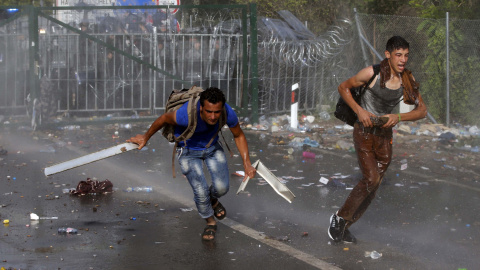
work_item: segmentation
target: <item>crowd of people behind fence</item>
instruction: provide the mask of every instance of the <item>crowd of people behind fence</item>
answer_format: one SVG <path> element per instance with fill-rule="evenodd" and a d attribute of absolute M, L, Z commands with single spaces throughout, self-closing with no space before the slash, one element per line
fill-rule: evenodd
<path fill-rule="evenodd" d="M 66 35 L 60 31 L 49 33 L 50 44 L 45 55 L 44 66 L 51 79 L 59 81 L 62 89 L 71 88 L 75 93 L 70 95 L 71 108 L 85 108 L 83 103 L 90 98 L 89 104 L 94 104 L 94 98 L 101 102 L 112 98 L 119 87 L 143 84 L 146 88 L 155 75 L 158 81 L 166 82 L 169 89 L 180 89 L 182 80 L 194 85 L 205 87 L 210 86 L 224 87 L 234 76 L 233 74 L 239 51 L 237 42 L 232 38 L 225 36 L 203 35 L 210 32 L 194 28 L 181 29 L 177 20 L 160 9 L 153 14 L 128 12 L 115 16 L 106 14 L 95 22 L 84 20 L 73 26 L 88 35 Z M 159 69 L 153 72 L 141 62 L 133 60 L 132 57 L 153 65 Z M 64 57 L 63 66 L 54 64 L 62 54 Z M 88 91 L 92 92 L 88 98 Z"/>
<path fill-rule="evenodd" d="M 116 76 L 125 77 L 118 72 L 124 72 L 125 68 L 119 69 L 120 65 L 125 66 L 124 59 L 119 51 L 120 50 L 149 63 L 153 64 L 167 73 L 173 75 L 181 74 L 181 79 L 201 85 L 201 77 L 212 77 L 216 79 L 224 79 L 226 69 L 222 66 L 230 60 L 235 60 L 235 54 L 231 53 L 236 43 L 229 45 L 228 38 L 205 36 L 199 36 L 203 30 L 189 28 L 181 30 L 178 21 L 173 17 L 162 11 L 151 14 L 137 14 L 129 12 L 115 17 L 108 15 L 99 20 L 97 24 L 92 24 L 84 21 L 79 24 L 81 31 L 94 36 L 105 42 L 108 46 L 95 44 L 84 37 L 79 37 L 78 56 L 78 62 L 73 62 L 80 69 L 99 64 L 105 66 L 101 70 L 105 70 L 104 74 L 96 74 L 106 76 Z M 156 37 L 152 36 L 154 26 L 156 30 Z M 158 75 L 165 79 L 165 72 Z M 153 53 L 156 48 L 158 54 L 154 57 Z M 230 53 L 225 52 L 230 49 Z"/>

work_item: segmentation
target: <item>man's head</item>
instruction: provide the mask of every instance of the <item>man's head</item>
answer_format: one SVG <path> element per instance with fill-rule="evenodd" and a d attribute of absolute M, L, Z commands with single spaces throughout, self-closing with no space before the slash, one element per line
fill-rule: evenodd
<path fill-rule="evenodd" d="M 203 102 L 207 101 L 213 104 L 215 104 L 219 102 L 221 102 L 221 104 L 222 108 L 226 101 L 224 93 L 219 89 L 215 87 L 210 87 L 203 91 L 200 95 L 200 102 L 203 107 L 206 104 Z"/>
<path fill-rule="evenodd" d="M 212 125 L 216 124 L 220 118 L 221 112 L 223 108 L 226 101 L 225 97 L 222 91 L 215 87 L 208 88 L 200 94 L 200 116 L 207 124 Z"/>
<path fill-rule="evenodd" d="M 387 42 L 386 47 L 386 51 L 387 51 L 391 53 L 395 50 L 400 49 L 409 49 L 409 44 L 403 37 L 397 36 L 392 36 Z"/>
<path fill-rule="evenodd" d="M 387 41 L 385 55 L 389 62 L 391 69 L 395 74 L 402 73 L 408 60 L 409 52 L 409 43 L 403 38 L 399 36 L 394 36 Z"/>
<path fill-rule="evenodd" d="M 80 23 L 80 27 L 82 31 L 86 31 L 88 28 L 88 22 L 83 21 Z"/>
<path fill-rule="evenodd" d="M 167 31 L 167 25 L 165 23 L 161 23 L 159 27 L 160 32 L 164 33 L 165 32 Z"/>

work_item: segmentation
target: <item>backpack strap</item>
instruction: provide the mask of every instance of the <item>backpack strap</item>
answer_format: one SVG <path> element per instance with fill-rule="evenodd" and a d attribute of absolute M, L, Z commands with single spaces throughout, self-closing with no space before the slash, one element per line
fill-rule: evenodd
<path fill-rule="evenodd" d="M 173 148 L 172 159 L 172 172 L 173 178 L 176 178 L 175 167 L 175 155 L 178 144 L 178 142 L 175 142 L 175 144 Z"/>
<path fill-rule="evenodd" d="M 369 86 L 373 81 L 375 78 L 380 72 L 380 64 L 374 64 L 376 65 L 372 65 L 374 72 L 373 76 L 372 76 L 366 84 L 361 88 L 360 95 L 363 95 L 364 92 Z"/>
<path fill-rule="evenodd" d="M 188 101 L 187 109 L 188 115 L 188 126 L 187 128 L 180 136 L 176 137 L 174 135 L 175 142 L 175 146 L 173 146 L 172 159 L 172 174 L 174 179 L 176 175 L 175 170 L 175 150 L 176 152 L 178 146 L 178 142 L 183 140 L 184 146 L 187 146 L 187 139 L 191 137 L 191 135 L 189 135 L 194 133 L 196 128 L 197 128 L 197 104 L 200 99 L 200 95 L 197 93 L 192 95 Z"/>
<path fill-rule="evenodd" d="M 197 104 L 200 98 L 200 94 L 194 94 L 189 98 L 187 107 L 188 119 L 188 125 L 184 132 L 179 136 L 174 138 L 175 142 L 184 141 L 186 145 L 186 140 L 191 137 L 191 136 L 194 132 L 196 128 L 197 122 Z"/>
<path fill-rule="evenodd" d="M 372 65 L 374 72 L 374 74 L 375 76 L 379 74 L 380 70 L 380 64 L 374 64 L 376 65 Z"/>

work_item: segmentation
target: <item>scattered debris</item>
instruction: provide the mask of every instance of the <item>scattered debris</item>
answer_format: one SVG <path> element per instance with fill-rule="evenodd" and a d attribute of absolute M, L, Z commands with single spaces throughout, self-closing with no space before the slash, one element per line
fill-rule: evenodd
<path fill-rule="evenodd" d="M 57 230 L 58 234 L 62 235 L 67 234 L 77 234 L 78 232 L 78 230 L 74 228 L 66 227 L 62 227 Z"/>
<path fill-rule="evenodd" d="M 366 251 L 365 253 L 365 257 L 369 257 L 373 259 L 378 259 L 382 257 L 382 253 L 380 253 L 374 250 L 375 251 Z"/>
<path fill-rule="evenodd" d="M 33 220 L 38 220 L 42 219 L 47 220 L 55 220 L 59 218 L 57 217 L 40 217 L 36 214 L 35 213 L 31 213 L 30 215 L 30 219 Z"/>
<path fill-rule="evenodd" d="M 80 196 L 88 194 L 98 194 L 109 193 L 113 191 L 113 184 L 107 179 L 101 182 L 87 178 L 87 181 L 80 181 L 77 186 L 75 190 L 71 191 L 70 192 L 71 195 L 76 195 Z"/>

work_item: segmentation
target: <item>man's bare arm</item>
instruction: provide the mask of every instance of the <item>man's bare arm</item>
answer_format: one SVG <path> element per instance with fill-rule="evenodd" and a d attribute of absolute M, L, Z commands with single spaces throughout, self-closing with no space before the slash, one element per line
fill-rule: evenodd
<path fill-rule="evenodd" d="M 142 149 L 147 143 L 148 141 L 154 134 L 165 126 L 165 124 L 176 125 L 176 111 L 172 111 L 174 112 L 169 112 L 162 115 L 155 120 L 145 134 L 138 134 L 134 137 L 133 137 L 126 141 L 129 142 L 135 143 L 139 145 L 138 149 Z"/>
<path fill-rule="evenodd" d="M 351 94 L 350 89 L 361 86 L 367 83 L 374 74 L 373 68 L 374 67 L 370 66 L 359 71 L 356 75 L 341 83 L 338 88 L 339 93 L 343 99 L 357 115 L 359 120 L 364 126 L 369 127 L 373 125 L 369 117 L 374 115 L 361 108 L 359 104 L 354 100 Z"/>
<path fill-rule="evenodd" d="M 234 127 L 230 128 L 231 131 L 234 137 L 235 142 L 238 150 L 243 161 L 244 171 L 245 169 L 245 176 L 244 180 L 248 177 L 252 178 L 255 176 L 256 172 L 255 168 L 251 165 L 247 141 L 242 129 L 241 129 L 239 124 L 238 124 Z"/>

